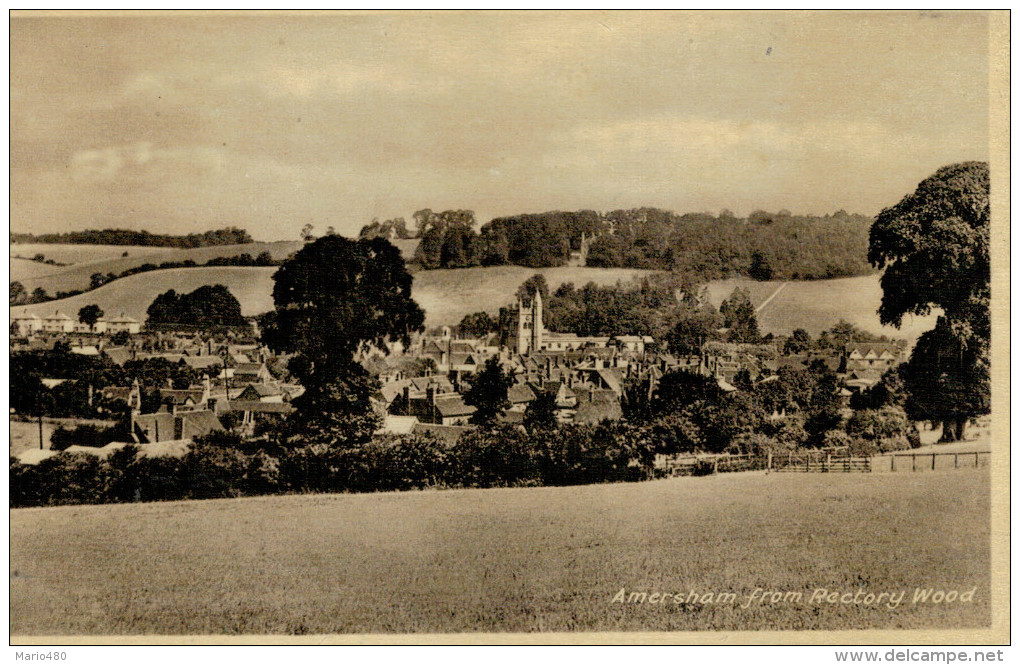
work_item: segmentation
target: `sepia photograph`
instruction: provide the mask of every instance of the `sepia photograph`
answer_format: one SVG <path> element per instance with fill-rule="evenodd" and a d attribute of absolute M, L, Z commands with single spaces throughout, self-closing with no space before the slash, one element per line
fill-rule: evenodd
<path fill-rule="evenodd" d="M 1005 644 L 1009 642 L 1009 12 L 998 11 L 12 11 L 9 18 L 9 631 L 11 645 L 392 643 Z"/>

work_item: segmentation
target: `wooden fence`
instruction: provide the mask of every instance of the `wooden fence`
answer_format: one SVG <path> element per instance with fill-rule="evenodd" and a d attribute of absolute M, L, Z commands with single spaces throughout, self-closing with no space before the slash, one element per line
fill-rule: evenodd
<path fill-rule="evenodd" d="M 784 458 L 779 456 L 773 460 L 771 469 L 780 472 L 802 472 L 806 473 L 819 472 L 823 473 L 834 472 L 872 472 L 871 458 L 846 456 L 837 457 L 827 456 L 822 457 L 802 456 Z"/>
<path fill-rule="evenodd" d="M 978 451 L 974 452 L 942 452 L 920 453 L 896 453 L 875 457 L 875 465 L 881 470 L 895 472 L 912 471 L 929 471 L 946 469 L 973 468 L 986 467 L 990 462 L 990 451 Z"/>
<path fill-rule="evenodd" d="M 719 473 L 759 470 L 798 473 L 868 473 L 878 471 L 926 471 L 959 468 L 970 468 L 988 466 L 990 458 L 990 451 L 950 453 L 899 453 L 869 457 L 854 457 L 843 452 L 803 451 L 796 453 L 763 456 L 741 455 L 682 455 L 659 458 L 655 465 L 664 475 L 673 476 L 708 475 Z"/>

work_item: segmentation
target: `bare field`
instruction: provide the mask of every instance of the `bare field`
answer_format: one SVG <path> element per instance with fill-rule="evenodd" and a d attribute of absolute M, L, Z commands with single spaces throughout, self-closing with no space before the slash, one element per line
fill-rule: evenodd
<path fill-rule="evenodd" d="M 123 314 L 145 321 L 147 309 L 157 295 L 171 289 L 181 292 L 190 292 L 204 285 L 224 284 L 241 303 L 243 315 L 254 315 L 273 309 L 271 276 L 276 272 L 276 267 L 214 267 L 210 268 L 185 268 L 151 271 L 116 280 L 99 288 L 73 297 L 42 303 L 12 308 L 12 314 L 33 313 L 43 317 L 58 310 L 74 317 L 81 307 L 91 304 L 98 304 L 109 317 Z"/>
<path fill-rule="evenodd" d="M 758 307 L 782 285 L 782 289 L 757 316 L 761 332 L 787 335 L 797 328 L 805 328 L 813 337 L 835 325 L 840 319 L 844 319 L 864 330 L 875 334 L 914 340 L 924 332 L 934 327 L 937 316 L 917 317 L 905 316 L 901 329 L 882 325 L 877 313 L 882 297 L 880 274 L 827 280 L 785 282 L 759 282 L 748 279 L 729 279 L 709 283 L 710 300 L 717 306 L 738 286 L 748 289 L 753 303 Z"/>
<path fill-rule="evenodd" d="M 166 247 L 119 245 L 65 244 L 29 243 L 10 244 L 10 255 L 32 258 L 37 254 L 42 254 L 48 259 L 52 259 L 58 262 L 68 264 L 86 263 L 109 260 L 120 258 L 127 251 L 130 257 L 147 255 L 157 256 L 182 250 Z M 54 273 L 62 266 L 48 266 Z"/>
<path fill-rule="evenodd" d="M 986 470 L 959 470 L 919 474 L 740 474 L 602 486 L 277 497 L 170 503 L 11 510 L 10 630 L 12 634 L 295 634 L 498 631 L 646 631 L 983 627 L 990 625 L 989 478 Z M 636 604 L 611 602 L 622 588 L 629 592 L 735 593 L 736 603 Z M 906 592 L 899 607 L 808 602 L 818 588 L 842 592 Z M 976 590 L 973 603 L 912 603 L 915 588 Z M 800 601 L 743 604 L 757 588 L 804 594 Z"/>
<path fill-rule="evenodd" d="M 601 285 L 614 284 L 618 281 L 628 282 L 637 276 L 651 274 L 652 271 L 614 268 L 607 269 L 580 267 L 530 268 L 515 266 L 418 271 L 414 275 L 413 296 L 426 312 L 426 324 L 430 326 L 459 323 L 465 314 L 482 311 L 495 315 L 503 305 L 513 304 L 517 287 L 537 272 L 544 275 L 551 291 L 566 282 L 573 282 L 578 288 L 591 281 Z"/>
<path fill-rule="evenodd" d="M 225 245 L 185 249 L 150 247 L 126 247 L 95 245 L 31 245 L 40 248 L 39 252 L 50 256 L 51 248 L 82 247 L 82 256 L 88 256 L 93 252 L 101 254 L 112 248 L 122 250 L 113 256 L 106 256 L 99 260 L 82 260 L 67 266 L 46 266 L 50 271 L 42 275 L 27 276 L 20 280 L 30 292 L 40 286 L 52 295 L 58 292 L 90 288 L 91 274 L 98 273 L 119 275 L 123 271 L 148 263 L 158 264 L 163 262 L 191 260 L 201 264 L 215 258 L 240 256 L 244 252 L 254 257 L 267 250 L 276 260 L 285 259 L 303 246 L 302 242 L 281 241 L 268 243 L 251 243 L 236 245 Z M 23 245 L 11 245 L 11 250 L 14 254 Z M 121 257 L 122 251 L 129 251 L 129 257 Z M 12 280 L 17 279 L 12 268 Z"/>

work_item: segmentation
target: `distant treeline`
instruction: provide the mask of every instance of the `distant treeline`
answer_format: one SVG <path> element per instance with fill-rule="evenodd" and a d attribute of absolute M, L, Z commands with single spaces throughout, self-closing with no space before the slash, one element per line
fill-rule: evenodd
<path fill-rule="evenodd" d="M 185 248 L 252 243 L 253 240 L 246 230 L 233 227 L 184 235 L 168 235 L 122 229 L 87 230 L 63 233 L 35 235 L 28 233 L 10 233 L 11 243 L 80 244 L 126 245 Z"/>
<path fill-rule="evenodd" d="M 653 207 L 602 213 L 590 210 L 516 215 L 493 219 L 476 231 L 473 211 L 454 210 L 437 213 L 425 209 L 414 214 L 421 240 L 414 261 L 424 269 L 503 265 L 519 265 L 536 268 L 561 266 L 573 261 L 595 267 L 618 267 L 675 271 L 706 280 L 739 275 L 760 279 L 823 279 L 868 274 L 871 270 L 867 260 L 868 235 L 873 219 L 841 211 L 825 216 L 799 216 L 784 210 L 777 213 L 757 211 L 742 219 L 725 210 L 717 216 L 709 213 L 679 214 Z M 366 226 L 362 234 L 375 231 Z"/>

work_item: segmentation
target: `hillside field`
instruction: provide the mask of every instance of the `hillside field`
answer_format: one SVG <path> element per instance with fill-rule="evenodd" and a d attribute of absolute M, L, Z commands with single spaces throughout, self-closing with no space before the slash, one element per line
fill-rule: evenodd
<path fill-rule="evenodd" d="M 21 281 L 29 291 L 42 286 L 51 296 L 58 292 L 85 289 L 90 286 L 91 275 L 98 272 L 118 275 L 124 271 L 148 263 L 158 264 L 170 261 L 182 262 L 189 259 L 201 265 L 214 258 L 238 256 L 244 252 L 254 257 L 267 250 L 275 260 L 285 260 L 305 244 L 300 241 L 276 241 L 182 249 L 176 248 L 102 245 L 44 244 L 20 244 L 10 245 L 11 256 L 32 257 L 39 253 L 67 265 L 59 266 L 11 258 L 10 281 Z M 407 261 L 412 258 L 419 240 L 392 240 Z M 121 256 L 128 251 L 128 257 Z"/>
<path fill-rule="evenodd" d="M 221 257 L 233 257 L 245 253 L 255 257 L 266 250 L 277 260 L 286 259 L 304 244 L 300 242 L 281 241 L 269 243 L 250 243 L 238 245 L 223 245 L 186 249 L 150 247 L 116 247 L 122 250 L 113 257 L 106 257 L 99 260 L 83 260 L 94 252 L 99 252 L 115 246 L 77 245 L 32 245 L 49 258 L 52 248 L 78 247 L 83 248 L 76 263 L 66 266 L 45 266 L 50 270 L 44 274 L 24 274 L 16 277 L 23 261 L 12 261 L 11 280 L 20 280 L 29 292 L 40 286 L 53 296 L 57 292 L 89 288 L 92 273 L 119 274 L 124 271 L 148 263 L 159 264 L 163 262 L 192 260 L 199 264 Z M 11 250 L 14 254 L 23 245 L 11 245 Z M 124 250 L 129 252 L 129 257 L 120 257 Z"/>
<path fill-rule="evenodd" d="M 909 474 L 765 474 L 757 472 L 623 484 L 570 487 L 271 497 L 168 503 L 20 509 L 10 511 L 10 632 L 15 635 L 74 634 L 303 634 L 496 631 L 612 631 L 912 629 L 978 628 L 990 625 L 990 506 L 987 468 Z M 630 592 L 735 593 L 740 599 L 732 604 L 631 604 L 611 602 L 621 589 Z M 899 607 L 808 602 L 817 588 L 842 592 L 907 592 Z M 911 601 L 916 588 L 976 590 L 971 603 L 936 604 Z M 804 594 L 801 601 L 742 605 L 757 588 Z"/>
<path fill-rule="evenodd" d="M 866 331 L 912 340 L 935 325 L 935 317 L 906 317 L 902 330 L 880 325 L 876 311 L 881 301 L 879 274 L 861 277 L 803 282 L 760 282 L 742 279 L 716 281 L 708 285 L 711 300 L 718 306 L 738 285 L 748 289 L 755 305 L 762 304 L 781 288 L 757 316 L 763 333 L 789 334 L 794 328 L 804 328 L 814 336 L 844 318 Z M 591 280 L 602 285 L 624 282 L 648 273 L 642 270 L 569 267 L 534 269 L 515 266 L 422 271 L 414 272 L 413 296 L 426 312 L 426 326 L 455 325 L 465 314 L 484 310 L 496 316 L 500 307 L 512 303 L 517 287 L 537 271 L 544 274 L 552 290 L 567 281 L 580 286 Z M 244 315 L 253 315 L 272 309 L 272 275 L 276 268 L 215 267 L 162 270 L 130 276 L 72 298 L 15 308 L 14 312 L 33 312 L 42 316 L 57 310 L 74 315 L 81 306 L 94 303 L 110 314 L 124 313 L 143 321 L 147 307 L 158 294 L 172 288 L 180 292 L 193 290 L 204 284 L 225 284 L 240 301 Z"/>
<path fill-rule="evenodd" d="M 167 247 L 124 245 L 51 244 L 45 243 L 16 243 L 10 245 L 10 257 L 18 256 L 31 258 L 38 254 L 42 254 L 48 259 L 52 259 L 60 263 L 69 264 L 76 264 L 94 262 L 121 258 L 124 252 L 128 252 L 129 257 L 145 255 L 156 256 L 181 250 L 175 248 Z M 54 272 L 60 269 L 60 266 L 47 266 Z"/>

